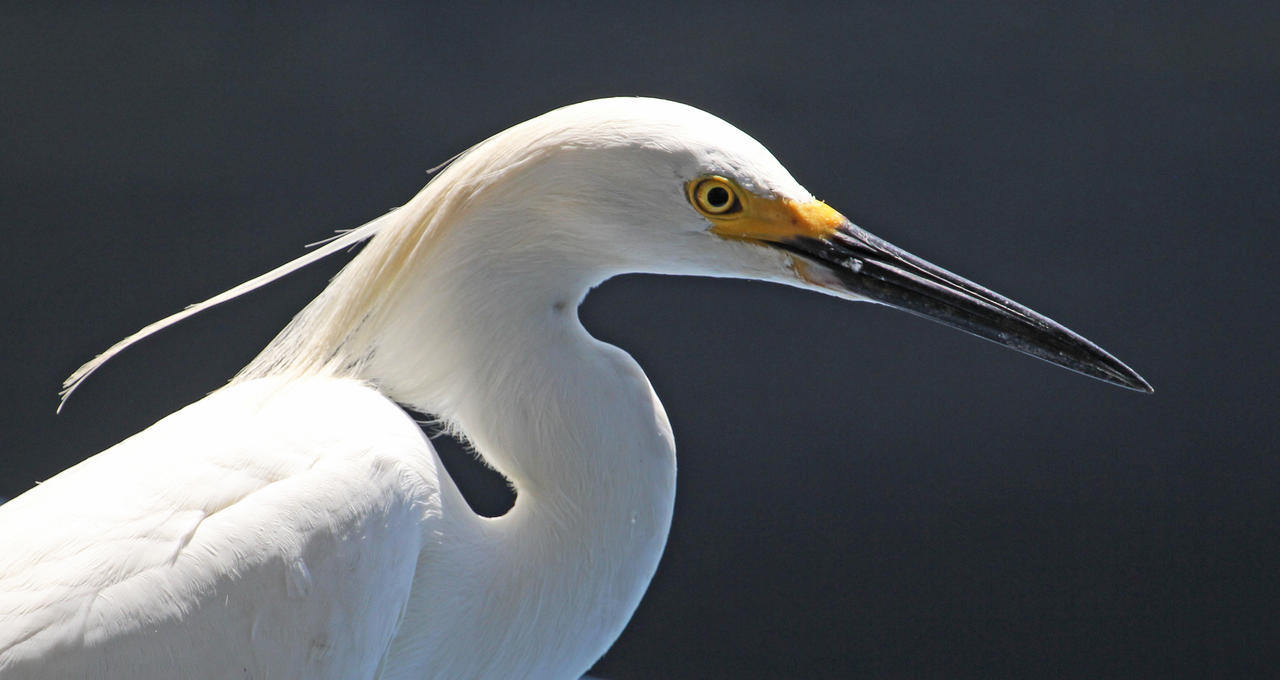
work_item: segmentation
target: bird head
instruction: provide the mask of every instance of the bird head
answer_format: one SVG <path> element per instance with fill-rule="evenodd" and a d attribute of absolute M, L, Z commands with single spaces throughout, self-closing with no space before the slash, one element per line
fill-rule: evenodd
<path fill-rule="evenodd" d="M 632 272 L 730 277 L 777 282 L 847 299 L 879 303 L 931 319 L 1100 380 L 1138 391 L 1152 391 L 1137 373 L 1089 341 L 1044 316 L 873 236 L 803 188 L 765 147 L 744 132 L 706 112 L 670 101 L 642 98 L 612 98 L 565 107 L 516 126 L 475 147 L 446 172 L 476 179 L 469 202 L 477 206 L 470 222 L 493 225 L 505 257 L 516 262 L 524 252 L 541 272 L 557 269 L 590 270 L 597 279 Z"/>

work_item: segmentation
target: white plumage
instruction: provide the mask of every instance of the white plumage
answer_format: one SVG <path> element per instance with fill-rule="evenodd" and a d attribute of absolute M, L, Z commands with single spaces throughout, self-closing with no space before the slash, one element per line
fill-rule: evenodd
<path fill-rule="evenodd" d="M 72 375 L 69 389 L 126 346 L 167 325 L 359 241 L 372 239 L 344 270 L 231 384 L 0 507 L 0 676 L 7 678 L 574 678 L 587 670 L 621 632 L 655 570 L 671 520 L 676 466 L 671 427 L 645 376 L 627 353 L 591 338 L 574 313 L 589 288 L 620 272 L 646 272 L 755 278 L 907 307 L 1113 382 L 1142 389 L 1140 377 L 1073 334 L 1075 356 L 1061 349 L 1064 328 L 867 236 L 810 196 L 763 147 L 733 127 L 691 107 L 651 99 L 609 99 L 563 108 L 499 134 L 462 155 L 408 204 L 298 260 L 133 335 Z M 419 428 L 397 403 L 436 417 L 467 436 L 479 454 L 514 485 L 519 497 L 508 515 L 490 520 L 471 513 Z M 917 279 L 957 291 L 991 329 L 933 308 L 917 309 L 860 278 L 882 260 Z M 863 250 L 829 255 L 852 238 Z"/>

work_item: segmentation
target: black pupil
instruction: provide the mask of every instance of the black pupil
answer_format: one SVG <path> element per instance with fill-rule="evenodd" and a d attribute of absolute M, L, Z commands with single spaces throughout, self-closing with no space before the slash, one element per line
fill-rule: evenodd
<path fill-rule="evenodd" d="M 706 194 L 707 200 L 709 205 L 716 208 L 724 207 L 729 203 L 730 195 L 727 189 L 718 186 L 710 189 Z"/>

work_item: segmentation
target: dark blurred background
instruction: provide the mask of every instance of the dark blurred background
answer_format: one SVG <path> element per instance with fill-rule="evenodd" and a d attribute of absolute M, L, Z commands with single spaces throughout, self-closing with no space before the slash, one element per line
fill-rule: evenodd
<path fill-rule="evenodd" d="M 680 485 L 674 526 L 660 570 L 633 621 L 595 671 L 606 678 L 797 677 L 1245 677 L 1274 672 L 1280 641 L 1280 480 L 1276 338 L 1280 5 L 1069 3 L 1053 6 L 819 3 L 524 7 L 479 3 L 435 8 L 328 6 L 286 11 L 236 3 L 210 8 L 6 6 L 0 25 L 0 203 L 3 334 L 0 495 L 11 497 L 209 392 L 233 375 L 342 265 L 339 257 L 166 332 L 108 363 L 55 418 L 58 382 L 82 362 L 136 328 L 297 256 L 304 245 L 402 204 L 427 180 L 426 170 L 495 131 L 564 104 L 607 95 L 640 94 L 680 100 L 718 114 L 764 142 L 809 189 L 876 234 L 1064 322 L 1131 364 L 1157 387 L 1153 397 L 1126 392 L 893 311 L 747 282 L 626 276 L 594 292 L 581 313 L 589 329 L 637 356 L 666 404 L 680 445 Z M 479 510 L 502 512 L 504 489 L 445 443 Z"/>

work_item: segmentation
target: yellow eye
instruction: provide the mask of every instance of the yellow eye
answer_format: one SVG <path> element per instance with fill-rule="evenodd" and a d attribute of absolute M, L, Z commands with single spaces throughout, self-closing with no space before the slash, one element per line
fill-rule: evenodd
<path fill-rule="evenodd" d="M 709 176 L 692 181 L 689 186 L 689 197 L 692 204 L 700 213 L 712 218 L 722 218 L 741 211 L 742 207 L 737 188 L 730 180 L 717 176 Z"/>

